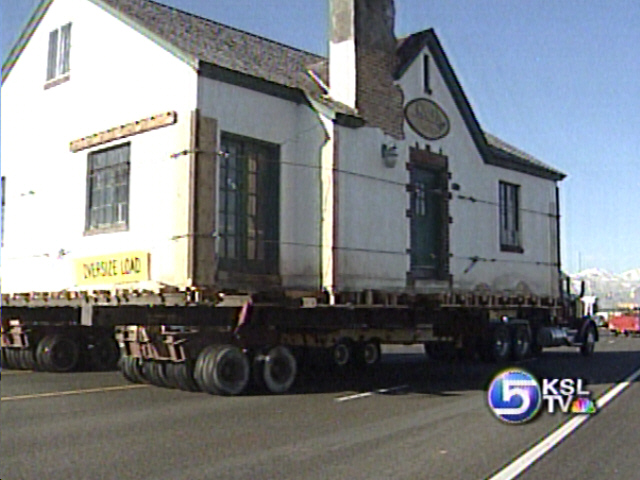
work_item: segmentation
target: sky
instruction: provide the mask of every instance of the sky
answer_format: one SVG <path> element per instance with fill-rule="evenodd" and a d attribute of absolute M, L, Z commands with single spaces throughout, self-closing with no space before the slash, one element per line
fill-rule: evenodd
<path fill-rule="evenodd" d="M 598 268 L 617 273 L 640 267 L 640 52 L 640 1 L 632 0 L 396 0 L 396 35 L 401 36 L 428 28 L 434 28 L 483 129 L 494 134 L 569 175 L 561 184 L 561 229 L 563 269 L 570 274 L 589 268 Z M 165 4 L 309 51 L 327 55 L 328 0 L 160 0 Z M 0 54 L 4 60 L 38 0 L 0 0 Z"/>

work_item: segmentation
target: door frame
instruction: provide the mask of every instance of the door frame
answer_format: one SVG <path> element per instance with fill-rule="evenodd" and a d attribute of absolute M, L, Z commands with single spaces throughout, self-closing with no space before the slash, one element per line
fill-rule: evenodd
<path fill-rule="evenodd" d="M 413 236 L 412 228 L 413 204 L 412 197 L 414 193 L 412 173 L 414 169 L 426 170 L 437 174 L 437 182 L 441 191 L 439 211 L 440 216 L 440 231 L 438 235 L 439 250 L 438 265 L 435 271 L 414 268 L 411 264 L 411 254 L 412 244 L 409 248 L 410 260 L 410 270 L 407 275 L 409 286 L 413 286 L 416 280 L 450 280 L 450 248 L 449 227 L 451 220 L 449 213 L 449 203 L 451 196 L 449 189 L 450 174 L 448 170 L 448 157 L 441 153 L 432 152 L 428 145 L 423 150 L 418 147 L 410 147 L 409 163 L 406 165 L 409 172 L 409 183 L 407 190 L 410 196 L 407 214 L 410 220 L 409 232 L 410 244 Z"/>

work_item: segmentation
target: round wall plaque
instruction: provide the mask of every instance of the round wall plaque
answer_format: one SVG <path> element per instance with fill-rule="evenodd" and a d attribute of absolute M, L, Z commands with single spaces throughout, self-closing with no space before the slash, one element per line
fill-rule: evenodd
<path fill-rule="evenodd" d="M 436 140 L 444 137 L 449 133 L 450 127 L 450 123 L 446 114 L 438 104 L 428 99 L 423 98 L 419 98 L 413 100 L 406 105 L 404 111 L 406 119 L 412 129 L 423 138 L 430 140 Z"/>

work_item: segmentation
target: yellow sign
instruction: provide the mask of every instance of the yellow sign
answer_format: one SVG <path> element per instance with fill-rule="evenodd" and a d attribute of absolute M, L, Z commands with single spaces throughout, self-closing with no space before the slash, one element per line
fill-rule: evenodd
<path fill-rule="evenodd" d="M 151 255 L 147 252 L 136 251 L 130 252 L 75 259 L 76 285 L 90 285 L 115 284 L 135 282 L 149 280 L 150 276 L 149 264 Z"/>

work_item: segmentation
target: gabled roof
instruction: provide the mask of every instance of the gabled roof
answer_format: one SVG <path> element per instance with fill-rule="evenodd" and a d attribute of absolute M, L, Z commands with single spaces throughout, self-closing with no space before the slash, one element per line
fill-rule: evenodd
<path fill-rule="evenodd" d="M 565 178 L 565 174 L 555 169 L 529 154 L 513 146 L 501 139 L 485 131 L 484 134 L 486 141 L 496 162 L 503 162 L 507 165 L 520 164 L 523 169 L 533 169 L 538 172 L 545 170 L 550 177 L 559 176 L 558 180 Z M 529 173 L 535 174 L 533 171 Z M 511 168 L 508 166 L 505 168 Z"/>
<path fill-rule="evenodd" d="M 275 95 L 303 99 L 305 95 L 323 104 L 341 116 L 342 120 L 353 126 L 362 125 L 362 120 L 355 110 L 328 97 L 321 84 L 327 84 L 327 58 L 256 35 L 150 0 L 88 0 L 107 11 L 192 65 L 205 75 L 253 88 L 257 85 Z M 553 180 L 561 180 L 565 175 L 523 152 L 490 135 L 485 136 L 433 29 L 428 29 L 398 40 L 396 78 L 400 78 L 426 45 L 430 48 L 434 60 L 442 73 L 477 147 L 486 163 L 523 172 Z M 53 0 L 41 0 L 2 67 L 2 82 L 4 82 Z"/>
<path fill-rule="evenodd" d="M 398 66 L 396 70 L 396 79 L 401 78 L 411 64 L 424 48 L 428 47 L 433 59 L 443 76 L 445 82 L 483 159 L 488 164 L 518 171 L 551 180 L 558 181 L 566 177 L 565 174 L 549 166 L 532 156 L 487 133 L 482 130 L 476 117 L 438 38 L 433 29 L 428 29 L 398 40 Z"/>
<path fill-rule="evenodd" d="M 298 88 L 299 84 L 298 74 L 306 71 L 307 66 L 321 61 L 323 57 L 288 46 L 263 37 L 246 32 L 149 0 L 100 0 L 137 22 L 144 27 L 181 50 L 204 62 L 289 87 Z"/>

